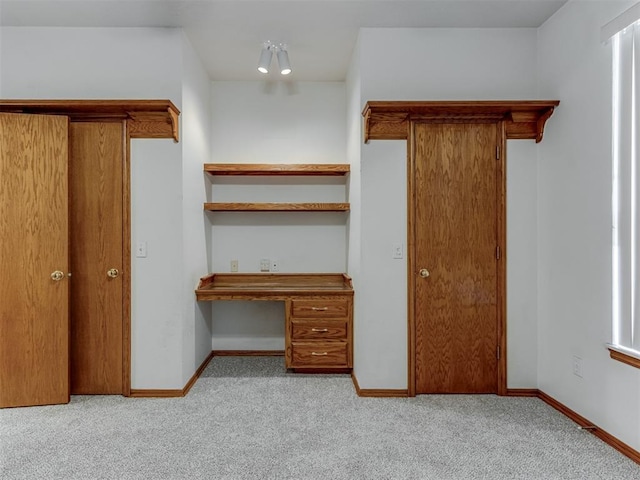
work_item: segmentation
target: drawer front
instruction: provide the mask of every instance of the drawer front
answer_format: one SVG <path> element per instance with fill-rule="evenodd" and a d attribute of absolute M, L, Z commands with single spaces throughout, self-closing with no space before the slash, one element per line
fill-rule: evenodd
<path fill-rule="evenodd" d="M 347 299 L 335 299 L 328 300 L 319 299 L 315 300 L 292 300 L 292 315 L 295 317 L 349 317 L 349 303 Z"/>
<path fill-rule="evenodd" d="M 346 342 L 341 342 L 325 343 L 321 342 L 307 343 L 300 343 L 292 342 L 292 363 L 291 367 L 296 368 L 331 367 L 348 367 L 349 363 L 348 346 Z"/>
<path fill-rule="evenodd" d="M 347 340 L 348 336 L 347 325 L 347 319 L 342 320 L 333 320 L 329 321 L 315 320 L 292 320 L 291 325 L 291 335 L 292 339 L 297 340 L 301 339 L 318 340 L 326 339 L 331 340 Z"/>

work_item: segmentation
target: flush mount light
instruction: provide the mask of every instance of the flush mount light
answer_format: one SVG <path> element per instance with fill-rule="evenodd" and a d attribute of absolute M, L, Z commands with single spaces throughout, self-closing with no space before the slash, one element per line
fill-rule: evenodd
<path fill-rule="evenodd" d="M 281 43 L 277 45 L 269 41 L 268 41 L 263 44 L 263 48 L 261 52 L 258 67 L 258 72 L 265 74 L 269 73 L 269 70 L 274 50 L 278 60 L 281 75 L 289 75 L 292 71 L 289 59 L 286 45 Z"/>

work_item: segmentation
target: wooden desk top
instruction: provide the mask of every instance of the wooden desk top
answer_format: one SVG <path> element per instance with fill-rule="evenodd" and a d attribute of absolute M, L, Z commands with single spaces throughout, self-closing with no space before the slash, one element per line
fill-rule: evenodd
<path fill-rule="evenodd" d="M 265 273 L 214 273 L 207 276 L 202 277 L 195 292 L 197 301 L 228 300 L 286 300 L 294 297 L 310 295 L 335 296 L 353 296 L 353 287 L 351 278 L 345 274 L 325 274 L 297 273 L 293 274 Z"/>

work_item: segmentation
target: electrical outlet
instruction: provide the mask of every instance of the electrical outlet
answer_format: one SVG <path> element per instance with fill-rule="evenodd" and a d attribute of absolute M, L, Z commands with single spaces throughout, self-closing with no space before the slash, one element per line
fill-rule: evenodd
<path fill-rule="evenodd" d="M 279 270 L 279 264 L 278 260 L 274 259 L 271 259 L 270 271 L 273 272 L 278 272 Z"/>
<path fill-rule="evenodd" d="M 573 374 L 581 378 L 583 377 L 583 369 L 582 358 L 579 357 L 574 355 L 573 358 Z"/>
<path fill-rule="evenodd" d="M 271 263 L 269 259 L 264 259 L 264 258 L 260 260 L 260 271 L 263 272 L 269 272 L 271 267 Z"/>
<path fill-rule="evenodd" d="M 138 258 L 146 258 L 147 256 L 147 242 L 141 241 L 136 244 L 136 251 L 135 256 Z"/>
<path fill-rule="evenodd" d="M 230 261 L 230 271 L 236 273 L 234 272 L 238 272 L 238 260 L 234 260 L 236 259 Z"/>
<path fill-rule="evenodd" d="M 393 244 L 393 259 L 402 259 L 404 255 L 403 248 L 403 244 L 401 243 L 395 243 L 397 244 Z"/>

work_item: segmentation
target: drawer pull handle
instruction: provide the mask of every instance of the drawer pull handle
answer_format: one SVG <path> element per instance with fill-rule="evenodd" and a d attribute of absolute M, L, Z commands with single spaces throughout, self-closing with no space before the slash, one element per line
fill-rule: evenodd
<path fill-rule="evenodd" d="M 314 332 L 324 333 L 328 332 L 328 329 L 326 328 L 321 328 L 323 329 L 317 328 L 312 328 L 311 331 Z"/>
<path fill-rule="evenodd" d="M 328 354 L 328 352 L 311 352 L 311 355 L 314 356 L 327 356 Z"/>
<path fill-rule="evenodd" d="M 328 309 L 328 307 L 324 306 L 326 307 L 311 307 L 311 310 L 316 311 L 327 311 Z"/>

